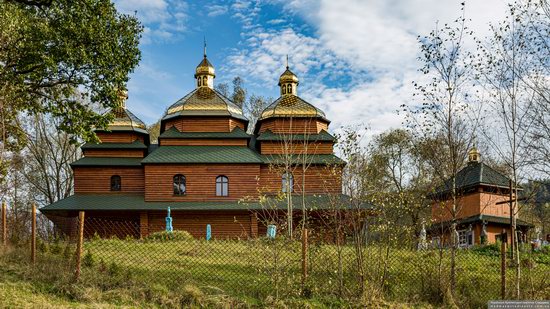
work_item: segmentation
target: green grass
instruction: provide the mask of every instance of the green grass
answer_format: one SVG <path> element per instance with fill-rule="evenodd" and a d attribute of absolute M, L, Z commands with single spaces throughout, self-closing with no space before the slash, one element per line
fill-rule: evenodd
<path fill-rule="evenodd" d="M 450 257 L 447 251 L 440 252 L 435 250 L 419 252 L 371 245 L 364 252 L 363 264 L 357 262 L 354 248 L 350 246 L 310 245 L 308 278 L 302 291 L 301 260 L 301 243 L 281 240 L 275 242 L 264 240 L 239 241 L 167 240 L 138 240 L 98 239 L 85 242 L 82 275 L 79 283 L 73 284 L 72 272 L 74 267 L 70 253 L 75 245 L 40 245 L 39 262 L 33 268 L 26 264 L 28 253 L 23 249 L 0 255 L 0 268 L 10 275 L 0 280 L 0 295 L 17 295 L 10 306 L 15 306 L 28 301 L 31 307 L 39 303 L 49 304 L 54 307 L 76 307 L 80 306 L 105 307 L 193 307 L 311 307 L 315 308 L 360 307 L 366 304 L 382 307 L 414 307 L 449 306 L 453 304 L 461 308 L 484 308 L 488 300 L 500 298 L 500 261 L 498 256 L 486 250 L 460 250 L 457 254 L 457 283 L 454 297 L 448 297 Z M 535 261 L 547 261 L 545 256 L 524 254 L 525 264 L 522 280 L 522 296 L 529 299 L 547 299 L 550 294 L 549 278 L 550 264 Z M 514 269 L 508 269 L 508 283 L 512 283 Z M 359 279 L 359 265 L 363 268 L 363 281 Z M 364 283 L 364 292 L 360 293 L 360 282 Z"/>

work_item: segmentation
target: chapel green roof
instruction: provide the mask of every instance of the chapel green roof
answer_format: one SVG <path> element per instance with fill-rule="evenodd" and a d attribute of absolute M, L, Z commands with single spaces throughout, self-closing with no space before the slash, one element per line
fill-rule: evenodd
<path fill-rule="evenodd" d="M 44 213 L 52 213 L 68 211 L 90 211 L 94 210 L 109 211 L 132 210 L 136 211 L 147 210 L 165 210 L 169 207 L 173 210 L 206 211 L 219 210 L 223 211 L 232 210 L 286 210 L 286 201 L 275 197 L 268 197 L 261 205 L 258 201 L 244 202 L 235 201 L 181 202 L 146 202 L 143 195 L 129 194 L 76 194 L 41 208 L 40 211 Z M 340 209 L 350 208 L 349 197 L 345 195 L 330 196 L 328 195 L 306 195 L 306 201 L 307 209 L 313 210 Z M 372 209 L 370 204 L 364 203 L 359 206 L 362 209 Z M 301 211 L 302 207 L 300 202 L 295 202 L 294 209 Z M 301 199 L 301 195 L 296 195 L 295 200 Z"/>
<path fill-rule="evenodd" d="M 464 218 L 458 219 L 456 221 L 457 224 L 460 225 L 470 224 L 480 222 L 484 222 L 496 224 L 506 225 L 510 225 L 510 216 L 505 217 L 482 214 L 478 214 L 480 215 L 476 215 Z M 450 221 L 436 222 L 431 224 L 430 230 L 434 230 L 449 227 L 452 223 L 451 219 Z M 526 221 L 520 219 L 516 219 L 516 223 L 518 226 L 533 227 L 533 224 Z"/>
<path fill-rule="evenodd" d="M 142 158 L 134 158 L 112 157 L 84 157 L 70 164 L 72 167 L 79 166 L 141 166 Z"/>
<path fill-rule="evenodd" d="M 260 134 L 257 138 L 257 140 L 262 141 L 285 141 L 289 140 L 302 141 L 306 140 L 311 141 L 334 141 L 337 139 L 326 131 L 322 130 L 319 134 L 276 134 L 269 130 L 266 130 Z"/>
<path fill-rule="evenodd" d="M 132 143 L 87 143 L 81 146 L 81 149 L 144 149 L 144 150 L 148 148 L 144 143 L 138 140 L 137 140 Z"/>
<path fill-rule="evenodd" d="M 143 159 L 142 163 L 146 164 L 149 163 L 255 163 L 259 164 L 263 162 L 260 156 L 253 150 L 245 146 L 162 146 Z"/>
<path fill-rule="evenodd" d="M 467 166 L 460 170 L 455 177 L 457 190 L 462 191 L 472 187 L 482 185 L 503 188 L 509 188 L 509 178 L 482 162 L 469 162 Z M 437 188 L 434 194 L 429 195 L 430 198 L 449 193 L 452 188 L 452 179 L 448 179 L 445 183 Z"/>
<path fill-rule="evenodd" d="M 163 132 L 158 138 L 175 138 L 198 139 L 244 139 L 244 138 L 248 139 L 252 137 L 251 135 L 247 134 L 244 130 L 239 127 L 237 127 L 230 132 L 181 132 L 174 127 L 173 127 Z"/>

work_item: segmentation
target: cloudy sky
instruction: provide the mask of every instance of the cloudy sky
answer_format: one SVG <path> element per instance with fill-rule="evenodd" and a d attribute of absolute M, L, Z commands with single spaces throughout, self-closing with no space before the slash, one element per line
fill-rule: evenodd
<path fill-rule="evenodd" d="M 202 58 L 203 36 L 207 38 L 207 54 L 216 69 L 215 83 L 230 82 L 234 76 L 242 76 L 249 93 L 276 98 L 278 94 L 277 79 L 284 70 L 285 58 L 289 54 L 291 68 L 300 78 L 299 95 L 325 111 L 333 129 L 346 125 L 368 125 L 374 134 L 401 125 L 402 118 L 395 112 L 401 104 L 413 101 L 411 81 L 420 79 L 419 72 L 417 36 L 429 33 L 436 25 L 452 21 L 460 16 L 460 1 L 447 0 L 315 0 L 221 1 L 117 0 L 116 5 L 121 12 L 138 15 L 145 28 L 141 43 L 142 61 L 130 78 L 128 107 L 147 123 L 151 124 L 160 118 L 166 108 L 194 88 L 193 71 Z M 471 0 L 466 2 L 466 18 L 471 19 L 470 26 L 480 38 L 486 35 L 489 22 L 496 22 L 504 16 L 506 0 Z"/>

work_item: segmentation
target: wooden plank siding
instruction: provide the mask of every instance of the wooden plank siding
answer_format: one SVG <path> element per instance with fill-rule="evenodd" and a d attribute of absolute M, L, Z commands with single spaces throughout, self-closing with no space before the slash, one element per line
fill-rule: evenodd
<path fill-rule="evenodd" d="M 96 132 L 96 134 L 102 143 L 131 143 L 137 140 L 144 142 L 144 137 L 140 134 L 139 134 L 132 132 Z"/>
<path fill-rule="evenodd" d="M 320 165 L 312 165 L 305 171 L 305 194 L 338 194 L 342 193 L 341 182 L 341 167 L 330 167 L 330 168 Z M 272 193 L 280 192 L 282 185 L 282 178 L 283 170 L 273 166 L 262 165 L 260 169 L 260 192 L 267 194 Z M 294 193 L 302 193 L 302 189 L 304 186 L 302 183 L 302 177 L 303 173 L 301 168 L 297 167 L 292 172 L 294 179 Z"/>
<path fill-rule="evenodd" d="M 145 151 L 140 149 L 87 149 L 83 151 L 84 156 L 91 157 L 137 157 L 141 158 L 145 156 Z"/>
<path fill-rule="evenodd" d="M 246 146 L 248 139 L 183 139 L 179 139 L 171 138 L 169 139 L 159 139 L 160 146 Z"/>
<path fill-rule="evenodd" d="M 174 209 L 171 213 L 174 222 L 172 222 L 174 230 L 183 230 L 188 232 L 195 237 L 204 239 L 206 235 L 206 228 L 207 224 L 211 225 L 212 236 L 214 239 L 239 238 L 246 238 L 255 237 L 252 231 L 257 231 L 257 221 L 256 227 L 252 227 L 251 214 L 247 211 L 200 211 L 190 212 L 192 211 L 180 212 Z M 148 225 L 147 232 L 152 233 L 165 230 L 165 222 L 166 212 L 149 211 L 147 221 Z"/>
<path fill-rule="evenodd" d="M 301 154 L 305 153 L 310 154 L 333 154 L 333 142 L 313 142 L 305 143 L 302 141 L 297 141 L 293 142 L 289 141 L 261 141 L 260 146 L 261 154 Z"/>
<path fill-rule="evenodd" d="M 75 193 L 111 193 L 115 194 L 120 193 L 144 193 L 144 171 L 142 167 L 73 167 L 74 177 L 74 187 Z M 121 178 L 121 191 L 110 191 L 110 180 L 112 175 L 119 175 Z"/>
<path fill-rule="evenodd" d="M 259 133 L 269 130 L 274 133 L 311 134 L 316 134 L 323 130 L 328 131 L 328 122 L 315 118 L 278 118 L 274 119 L 269 119 L 259 122 Z"/>
<path fill-rule="evenodd" d="M 173 126 L 181 132 L 230 132 L 237 126 L 246 131 L 245 122 L 240 120 L 234 119 L 230 117 L 178 117 L 174 119 L 167 120 L 164 125 L 164 130 L 168 130 Z"/>
<path fill-rule="evenodd" d="M 260 164 L 145 164 L 145 201 L 235 201 L 248 196 L 257 196 L 257 188 L 258 178 L 260 174 Z M 226 197 L 220 197 L 216 196 L 216 188 L 215 183 L 216 177 L 221 175 L 228 177 L 229 181 L 229 195 Z M 173 195 L 173 176 L 180 173 L 186 177 L 186 196 Z"/>

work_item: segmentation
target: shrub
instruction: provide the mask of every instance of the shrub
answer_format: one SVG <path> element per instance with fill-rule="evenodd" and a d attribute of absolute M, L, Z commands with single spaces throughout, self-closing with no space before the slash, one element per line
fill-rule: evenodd
<path fill-rule="evenodd" d="M 156 232 L 151 234 L 146 237 L 146 240 L 163 241 L 170 241 L 193 240 L 193 236 L 188 232 L 186 231 L 176 231 L 170 232 L 162 231 L 160 232 Z"/>
<path fill-rule="evenodd" d="M 93 267 L 95 263 L 94 257 L 93 257 L 92 253 L 88 250 L 85 255 L 82 262 L 84 266 L 89 267 Z"/>
<path fill-rule="evenodd" d="M 500 254 L 500 241 L 496 243 L 482 246 L 476 246 L 471 249 L 472 252 L 483 255 L 490 256 L 499 256 Z"/>

